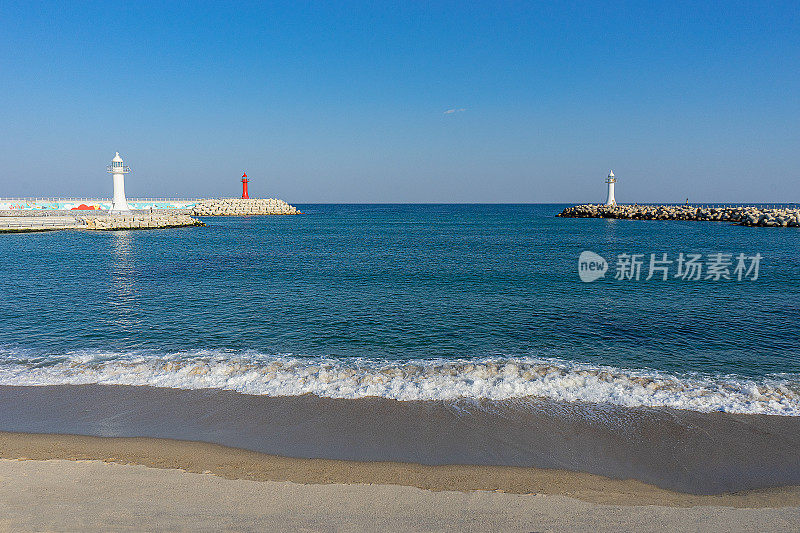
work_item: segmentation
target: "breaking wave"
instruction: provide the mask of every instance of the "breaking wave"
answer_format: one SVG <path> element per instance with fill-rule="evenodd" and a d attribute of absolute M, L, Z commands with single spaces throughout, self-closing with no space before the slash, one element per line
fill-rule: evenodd
<path fill-rule="evenodd" d="M 346 398 L 380 397 L 399 400 L 449 400 L 465 398 L 500 400 L 515 398 L 540 397 L 559 401 L 605 403 L 628 407 L 666 407 L 699 411 L 800 416 L 800 381 L 796 375 L 779 375 L 756 380 L 734 376 L 690 375 L 681 376 L 647 370 L 632 370 L 552 359 L 525 357 L 496 357 L 473 360 L 437 360 L 421 359 L 398 361 L 355 359 L 314 358 L 289 355 L 269 355 L 247 352 L 200 351 L 163 354 L 139 353 L 77 352 L 55 357 L 0 350 L 0 385 L 108 384 L 139 385 L 185 389 L 225 389 L 253 395 L 284 396 L 311 394 L 323 397 Z"/>

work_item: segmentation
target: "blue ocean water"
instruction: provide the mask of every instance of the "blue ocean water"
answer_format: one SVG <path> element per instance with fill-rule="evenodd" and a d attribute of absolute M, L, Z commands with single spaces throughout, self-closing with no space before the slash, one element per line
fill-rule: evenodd
<path fill-rule="evenodd" d="M 640 221 L 556 218 L 561 205 L 301 205 L 302 216 L 209 218 L 207 228 L 114 232 L 65 232 L 0 235 L 0 384 L 123 383 L 193 388 L 220 387 L 255 394 L 314 394 L 347 397 L 376 395 L 402 399 L 431 399 L 470 396 L 498 398 L 542 395 L 558 399 L 777 414 L 800 415 L 800 254 L 800 232 L 792 228 L 750 228 L 710 222 Z M 651 252 L 675 261 L 679 254 L 761 254 L 758 279 L 685 280 L 678 278 L 645 280 Z M 588 249 L 608 259 L 612 270 L 602 279 L 586 284 L 578 276 L 578 255 Z M 645 254 L 641 280 L 617 280 L 612 276 L 617 254 Z"/>

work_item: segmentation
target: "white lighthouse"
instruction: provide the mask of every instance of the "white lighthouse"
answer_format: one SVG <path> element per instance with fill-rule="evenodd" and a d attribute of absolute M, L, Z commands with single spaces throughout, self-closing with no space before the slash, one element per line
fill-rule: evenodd
<path fill-rule="evenodd" d="M 131 172 L 130 167 L 123 166 L 123 161 L 118 151 L 110 164 L 107 168 L 107 172 L 112 174 L 113 178 L 113 197 L 111 213 L 123 213 L 131 211 L 126 199 L 124 187 L 124 175 Z"/>
<path fill-rule="evenodd" d="M 615 198 L 615 187 L 616 179 L 613 171 L 610 171 L 605 181 L 608 185 L 608 190 L 607 199 L 605 205 L 613 206 L 617 205 Z"/>

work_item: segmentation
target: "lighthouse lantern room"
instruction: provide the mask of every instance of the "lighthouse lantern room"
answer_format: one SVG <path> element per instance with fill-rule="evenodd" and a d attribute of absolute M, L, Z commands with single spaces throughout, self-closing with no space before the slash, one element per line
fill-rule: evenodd
<path fill-rule="evenodd" d="M 610 171 L 605 181 L 608 185 L 608 189 L 607 198 L 605 205 L 613 206 L 617 205 L 615 198 L 615 187 L 616 179 L 613 171 Z"/>
<path fill-rule="evenodd" d="M 123 165 L 123 160 L 118 151 L 110 164 L 107 168 L 107 172 L 113 175 L 113 197 L 111 211 L 113 213 L 122 213 L 131 212 L 127 202 L 124 187 L 124 175 L 131 172 L 131 168 Z"/>

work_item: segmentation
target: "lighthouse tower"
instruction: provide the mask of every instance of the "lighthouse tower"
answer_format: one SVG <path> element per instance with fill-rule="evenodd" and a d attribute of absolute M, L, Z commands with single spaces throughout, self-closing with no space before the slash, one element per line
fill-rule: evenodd
<path fill-rule="evenodd" d="M 112 163 L 107 168 L 107 172 L 113 175 L 113 197 L 111 213 L 122 213 L 131 212 L 126 199 L 124 187 L 124 175 L 131 172 L 130 167 L 123 166 L 123 160 L 117 151 Z"/>
<path fill-rule="evenodd" d="M 615 199 L 615 187 L 616 179 L 613 171 L 610 171 L 605 181 L 608 185 L 608 190 L 607 199 L 604 205 L 614 206 L 618 205 Z"/>
<path fill-rule="evenodd" d="M 248 190 L 248 186 L 249 180 L 247 177 L 246 173 L 243 173 L 243 175 L 241 181 L 243 185 L 242 194 L 241 198 L 244 199 L 249 199 Z"/>

